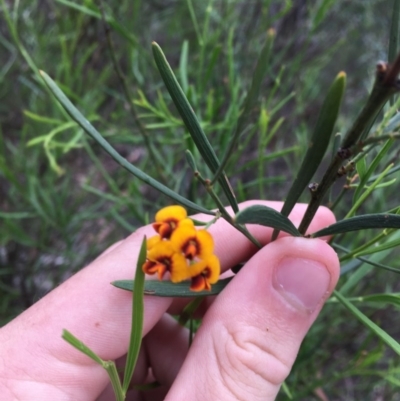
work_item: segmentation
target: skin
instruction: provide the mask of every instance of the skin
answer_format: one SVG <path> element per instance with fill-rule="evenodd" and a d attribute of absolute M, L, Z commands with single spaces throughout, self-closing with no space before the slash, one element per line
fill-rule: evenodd
<path fill-rule="evenodd" d="M 204 320 L 189 350 L 187 330 L 178 325 L 169 313 L 179 313 L 188 301 L 145 296 L 143 343 L 133 381 L 136 385 L 157 380 L 161 385 L 156 389 L 143 392 L 132 390 L 127 398 L 134 400 L 274 400 L 282 383 L 290 372 L 302 340 L 337 283 L 339 272 L 339 263 L 336 254 L 324 240 L 289 237 L 283 233 L 274 243 L 268 243 L 273 232 L 269 228 L 253 225 L 247 227 L 264 246 L 258 251 L 244 236 L 221 219 L 209 229 L 215 240 L 215 252 L 220 259 L 222 271 L 227 271 L 236 264 L 248 260 L 243 268 L 219 296 L 204 302 L 201 311 Z M 113 287 L 109 283 L 115 280 L 132 278 L 140 245 L 144 235 L 154 235 L 152 228 L 146 225 L 124 240 L 112 246 L 88 266 L 80 271 L 0 330 L 0 392 L 2 400 L 79 401 L 114 399 L 106 371 L 61 339 L 62 329 L 67 329 L 89 346 L 104 360 L 115 360 L 122 366 L 129 342 L 131 307 L 131 294 Z M 335 222 L 334 216 L 328 209 L 320 208 L 308 232 L 312 232 Z M 290 217 L 294 224 L 298 225 L 307 205 L 297 204 Z M 280 211 L 281 202 L 252 201 L 241 204 L 241 208 L 256 204 L 264 204 Z M 195 216 L 196 219 L 208 220 L 207 216 Z"/>

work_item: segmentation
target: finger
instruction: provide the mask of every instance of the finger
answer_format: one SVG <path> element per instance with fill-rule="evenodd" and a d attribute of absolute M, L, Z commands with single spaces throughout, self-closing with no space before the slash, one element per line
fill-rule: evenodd
<path fill-rule="evenodd" d="M 217 224 L 212 225 L 209 229 L 215 240 L 215 252 L 218 256 L 223 267 L 229 268 L 248 259 L 259 249 L 249 241 L 242 233 L 232 227 L 229 223 L 222 219 L 220 219 Z M 307 233 L 316 231 L 329 225 L 335 222 L 335 218 L 332 212 L 326 207 L 320 207 L 317 212 L 308 229 Z M 263 227 L 265 226 L 251 224 L 247 226 L 251 234 L 263 245 L 269 244 L 274 229 L 270 227 Z M 283 202 L 273 201 L 265 201 L 253 200 L 244 202 L 239 205 L 239 209 L 241 210 L 254 205 L 264 205 L 280 211 L 283 205 Z M 289 216 L 289 218 L 297 228 L 300 223 L 308 206 L 307 204 L 296 204 Z M 205 221 L 209 220 L 209 216 L 199 215 L 194 217 Z M 280 231 L 280 237 L 288 236 L 289 234 Z M 229 207 L 228 212 L 232 212 Z"/>
<path fill-rule="evenodd" d="M 152 228 L 148 226 L 139 230 L 115 247 L 102 255 L 98 259 L 41 300 L 0 331 L 0 342 L 8 345 L 3 349 L 6 357 L 13 361 L 13 367 L 22 375 L 18 377 L 0 366 L 0 375 L 5 371 L 4 376 L 10 387 L 19 386 L 22 390 L 21 399 L 32 391 L 32 386 L 20 386 L 25 380 L 38 383 L 36 390 L 39 398 L 41 389 L 48 398 L 51 394 L 41 383 L 48 383 L 54 391 L 54 398 L 60 397 L 59 392 L 70 391 L 73 395 L 77 391 L 83 392 L 89 397 L 96 398 L 109 380 L 104 370 L 61 339 L 62 329 L 67 329 L 89 346 L 104 360 L 114 360 L 127 353 L 131 321 L 131 294 L 113 287 L 109 283 L 117 279 L 133 279 L 139 250 L 144 235 L 150 236 L 154 235 Z M 242 261 L 256 251 L 250 242 L 229 225 L 220 220 L 213 226 L 216 251 L 222 262 L 223 270 L 229 269 L 235 261 Z M 144 325 L 143 334 L 148 333 L 172 303 L 170 298 L 145 297 Z M 254 226 L 250 229 L 264 243 L 271 229 Z M 66 389 L 66 377 L 73 377 L 72 389 Z M 24 367 L 33 362 L 33 366 L 27 373 Z M 279 204 L 265 202 L 257 202 L 274 207 Z M 33 361 L 25 359 L 28 354 Z M 298 210 L 303 213 L 302 207 Z"/>
<path fill-rule="evenodd" d="M 232 228 L 230 224 L 223 220 L 212 226 L 209 229 L 213 236 L 215 243 L 216 253 L 220 260 L 222 273 L 227 270 L 238 264 L 246 261 L 259 250 L 245 236 L 238 231 Z M 311 233 L 319 230 L 335 222 L 336 220 L 332 212 L 327 207 L 320 207 L 317 212 L 306 233 Z M 273 228 L 256 225 L 246 225 L 250 232 L 262 245 L 266 245 L 270 240 L 273 232 Z M 300 223 L 308 206 L 307 204 L 296 204 L 289 217 L 293 224 L 297 227 Z M 263 201 L 246 201 L 239 205 L 240 210 L 256 204 L 261 204 L 280 211 L 283 205 L 283 202 Z M 172 314 L 180 314 L 182 310 L 191 299 L 176 298 L 167 311 Z M 200 313 L 197 317 L 201 316 L 208 308 L 216 297 L 209 297 L 202 302 L 200 309 Z M 193 218 L 207 220 L 209 217 L 202 215 L 198 215 Z M 280 232 L 279 238 L 288 237 L 288 233 Z"/>
<path fill-rule="evenodd" d="M 262 400 L 274 400 L 282 383 L 288 375 L 296 357 L 300 345 L 306 333 L 317 316 L 325 299 L 329 296 L 337 282 L 339 274 L 339 265 L 337 256 L 331 247 L 323 241 L 318 239 L 311 240 L 302 238 L 285 237 L 273 242 L 262 249 L 248 262 L 216 300 L 205 316 L 182 368 L 168 395 L 166 400 L 207 400 L 212 399 L 235 400 L 241 399 Z"/>

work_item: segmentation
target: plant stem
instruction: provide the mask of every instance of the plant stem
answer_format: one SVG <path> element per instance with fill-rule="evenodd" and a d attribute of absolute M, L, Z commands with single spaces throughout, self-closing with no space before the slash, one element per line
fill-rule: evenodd
<path fill-rule="evenodd" d="M 220 213 L 222 218 L 223 218 L 230 224 L 248 238 L 256 247 L 260 248 L 262 247 L 258 240 L 253 237 L 246 228 L 245 226 L 240 225 L 236 224 L 234 220 L 227 211 L 225 207 L 220 199 L 213 189 L 213 187 L 210 180 L 203 178 L 198 171 L 195 171 L 195 176 L 204 186 L 211 197 L 215 202 Z"/>
<path fill-rule="evenodd" d="M 304 234 L 321 204 L 324 197 L 327 192 L 339 176 L 338 172 L 344 160 L 352 156 L 351 149 L 355 146 L 362 135 L 390 97 L 399 90 L 399 85 L 397 78 L 400 71 L 400 53 L 391 67 L 384 63 L 379 63 L 377 66 L 376 79 L 371 93 L 363 109 L 343 140 L 341 146 L 331 162 L 316 190 L 312 193 L 312 197 L 299 228 L 300 233 Z"/>

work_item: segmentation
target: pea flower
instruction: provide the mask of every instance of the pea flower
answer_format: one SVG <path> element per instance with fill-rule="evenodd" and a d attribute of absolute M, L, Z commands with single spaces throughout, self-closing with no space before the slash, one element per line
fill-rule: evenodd
<path fill-rule="evenodd" d="M 183 207 L 175 205 L 176 206 L 169 206 L 159 210 L 155 216 L 155 221 L 152 225 L 156 232 L 158 232 L 161 238 L 165 238 L 169 239 L 173 231 L 184 221 L 192 221 L 189 219 L 187 219 L 187 212 Z"/>
<path fill-rule="evenodd" d="M 189 266 L 189 274 L 191 278 L 191 284 L 190 289 L 196 292 L 205 290 L 210 291 L 211 289 L 211 284 L 214 284 L 218 281 L 220 273 L 220 265 L 218 257 L 214 255 L 210 255 L 207 259 L 201 260 L 193 265 Z"/>
<path fill-rule="evenodd" d="M 147 253 L 147 259 L 142 268 L 145 273 L 150 274 L 156 274 L 161 281 L 166 272 L 170 272 L 171 281 L 175 283 L 182 281 L 188 278 L 188 267 L 186 259 L 183 254 L 177 251 L 177 250 L 170 241 L 158 241 Z"/>
<path fill-rule="evenodd" d="M 211 289 L 211 284 L 217 283 L 220 273 L 220 265 L 219 260 L 214 254 L 214 243 L 211 234 L 207 231 L 203 229 L 197 230 L 194 225 L 193 221 L 187 217 L 186 210 L 180 206 L 170 206 L 160 210 L 155 217 L 155 221 L 152 225 L 157 234 L 147 240 L 147 254 L 146 261 L 142 267 L 144 273 L 152 275 L 156 274 L 161 281 L 167 272 L 169 273 L 170 279 L 174 284 L 186 280 L 191 279 L 191 284 L 190 289 L 193 291 L 202 291 Z"/>

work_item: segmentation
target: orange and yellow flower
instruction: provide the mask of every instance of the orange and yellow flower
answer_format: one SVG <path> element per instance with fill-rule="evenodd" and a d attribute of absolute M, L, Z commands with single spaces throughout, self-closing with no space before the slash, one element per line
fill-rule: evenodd
<path fill-rule="evenodd" d="M 176 283 L 187 279 L 188 275 L 188 265 L 186 259 L 173 245 L 170 241 L 158 241 L 147 253 L 147 260 L 143 266 L 143 271 L 148 274 L 157 274 L 161 281 L 165 273 L 169 272 L 171 277 L 171 281 Z"/>
<path fill-rule="evenodd" d="M 220 273 L 220 266 L 219 259 L 214 255 L 210 255 L 207 259 L 201 260 L 194 264 L 189 267 L 189 274 L 191 278 L 191 284 L 190 289 L 196 292 L 205 290 L 210 291 L 211 289 L 211 284 L 214 284 L 218 281 Z"/>
<path fill-rule="evenodd" d="M 164 208 L 157 212 L 155 217 L 155 221 L 152 225 L 156 232 L 163 238 L 169 239 L 173 231 L 184 221 L 187 223 L 187 221 L 192 222 L 190 219 L 187 219 L 187 212 L 183 207 L 179 206 L 170 206 Z"/>
<path fill-rule="evenodd" d="M 196 257 L 200 259 L 204 259 L 208 256 L 213 254 L 214 246 L 213 239 L 211 235 L 208 231 L 204 230 L 196 230 L 194 226 L 181 225 L 180 227 L 175 230 L 171 236 L 171 240 L 178 249 L 180 249 L 187 259 L 193 260 Z"/>
<path fill-rule="evenodd" d="M 186 210 L 180 206 L 170 206 L 160 210 L 156 215 L 153 227 L 158 234 L 150 238 L 147 242 L 147 256 L 146 261 L 142 267 L 144 272 L 148 274 L 157 274 L 160 281 L 168 271 L 171 281 L 177 283 L 191 278 L 191 284 L 190 289 L 194 291 L 202 291 L 211 289 L 211 284 L 217 283 L 220 273 L 220 264 L 218 259 L 214 254 L 214 244 L 213 239 L 210 233 L 203 229 L 197 231 L 192 220 L 187 217 Z"/>

